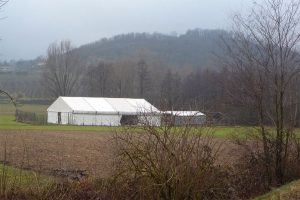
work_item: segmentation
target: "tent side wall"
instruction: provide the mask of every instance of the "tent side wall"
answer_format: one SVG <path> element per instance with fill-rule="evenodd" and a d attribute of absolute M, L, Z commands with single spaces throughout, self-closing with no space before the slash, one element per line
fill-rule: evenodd
<path fill-rule="evenodd" d="M 193 125 L 200 125 L 204 124 L 206 120 L 206 116 L 205 115 L 202 115 L 198 116 L 175 116 L 174 124 L 177 125 L 184 125 L 188 124 Z"/>
<path fill-rule="evenodd" d="M 53 124 L 59 124 L 59 116 L 58 112 L 56 112 L 48 111 L 47 122 Z M 69 113 L 65 112 L 62 112 L 61 115 L 61 120 L 60 124 L 65 124 L 63 125 L 69 124 Z"/>
<path fill-rule="evenodd" d="M 69 124 L 69 113 L 64 112 L 62 113 L 61 114 L 61 124 L 65 125 Z"/>
<path fill-rule="evenodd" d="M 58 124 L 58 113 L 56 112 L 52 112 L 48 111 L 47 118 L 47 122 L 50 123 L 54 124 Z"/>
<path fill-rule="evenodd" d="M 47 121 L 48 123 L 57 124 L 69 124 L 69 116 L 72 111 L 71 107 L 64 101 L 62 97 L 59 97 L 56 101 L 51 104 L 47 110 Z M 60 118 L 60 123 L 59 121 Z"/>
<path fill-rule="evenodd" d="M 120 115 L 106 114 L 96 114 L 78 113 L 73 113 L 72 116 L 72 121 L 71 123 L 75 125 L 97 126 L 119 126 L 120 124 L 121 117 Z"/>
<path fill-rule="evenodd" d="M 146 124 L 153 126 L 160 126 L 161 124 L 161 116 L 159 115 L 148 115 L 144 116 L 138 116 L 138 120 L 141 126 L 142 125 L 148 125 Z"/>

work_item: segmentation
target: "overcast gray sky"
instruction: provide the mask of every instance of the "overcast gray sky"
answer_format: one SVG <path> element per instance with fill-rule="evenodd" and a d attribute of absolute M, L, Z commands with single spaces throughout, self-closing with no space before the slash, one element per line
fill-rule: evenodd
<path fill-rule="evenodd" d="M 229 19 L 233 12 L 244 10 L 251 5 L 252 0 L 12 0 L 0 11 L 0 16 L 5 17 L 0 23 L 0 60 L 21 59 L 31 59 L 41 55 L 45 55 L 48 45 L 52 42 L 64 39 L 70 39 L 77 46 L 107 37 L 123 33 L 134 32 L 154 32 L 169 33 L 173 32 L 182 33 L 189 29 L 197 28 L 210 29 L 228 28 L 230 21 Z"/>

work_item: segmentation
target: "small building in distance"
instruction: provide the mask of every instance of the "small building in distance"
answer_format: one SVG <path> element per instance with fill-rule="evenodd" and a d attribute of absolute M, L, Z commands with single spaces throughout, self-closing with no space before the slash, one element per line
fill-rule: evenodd
<path fill-rule="evenodd" d="M 59 97 L 47 110 L 48 120 L 47 118 L 48 123 L 57 124 L 85 125 L 100 126 L 109 126 L 132 125 L 138 125 L 147 124 L 152 125 L 159 126 L 161 122 L 161 116 L 160 111 L 144 99 L 116 98 L 108 98 L 100 97 L 102 98 L 82 97 Z"/>
<path fill-rule="evenodd" d="M 201 125 L 205 123 L 206 121 L 206 115 L 198 111 L 164 111 L 163 114 L 162 123 L 165 124 L 170 124 L 178 126 L 183 125 Z"/>

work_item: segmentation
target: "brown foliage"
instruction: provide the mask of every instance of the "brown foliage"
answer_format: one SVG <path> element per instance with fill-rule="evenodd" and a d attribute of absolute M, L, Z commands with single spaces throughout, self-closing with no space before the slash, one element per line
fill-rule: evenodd
<path fill-rule="evenodd" d="M 235 142 L 239 147 L 241 154 L 240 158 L 237 163 L 233 166 L 232 177 L 232 185 L 234 185 L 235 190 L 237 194 L 240 198 L 245 199 L 259 195 L 271 190 L 274 187 L 281 185 L 277 180 L 276 173 L 276 157 L 277 147 L 275 138 L 270 136 L 267 141 L 268 150 L 268 160 L 265 156 L 265 151 L 263 147 L 263 141 L 260 135 L 256 135 L 249 134 L 249 139 L 235 140 Z M 283 184 L 299 178 L 300 176 L 300 151 L 299 138 L 292 137 L 294 138 L 290 140 L 287 151 L 288 152 L 285 156 L 283 161 L 285 166 L 283 176 Z"/>
<path fill-rule="evenodd" d="M 212 142 L 211 138 L 199 132 L 200 128 L 195 129 L 189 126 L 181 127 L 173 127 L 167 125 L 163 127 L 144 126 L 142 129 L 130 130 L 125 133 L 116 134 L 115 139 L 118 148 L 117 152 L 118 156 L 116 161 L 115 178 L 122 191 L 131 191 L 123 194 L 128 195 L 121 198 L 140 199 L 230 199 L 232 194 L 229 185 L 228 174 L 220 167 L 215 165 L 215 161 L 218 153 L 218 147 Z"/>

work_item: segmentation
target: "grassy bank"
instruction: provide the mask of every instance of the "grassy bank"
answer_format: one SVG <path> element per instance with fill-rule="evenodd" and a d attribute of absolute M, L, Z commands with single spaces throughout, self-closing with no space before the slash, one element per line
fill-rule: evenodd
<path fill-rule="evenodd" d="M 85 126 L 65 125 L 51 125 L 53 124 L 45 125 L 34 125 L 18 122 L 15 121 L 15 117 L 11 115 L 0 115 L 0 129 L 12 130 L 44 130 L 63 131 L 91 131 L 110 132 L 115 131 L 119 129 L 121 130 L 121 128 L 119 127 L 115 127 L 95 126 Z"/>
<path fill-rule="evenodd" d="M 300 180 L 298 180 L 287 184 L 275 189 L 268 193 L 258 197 L 257 197 L 252 200 L 292 200 L 296 199 L 295 200 L 300 198 Z"/>
<path fill-rule="evenodd" d="M 34 112 L 38 114 L 41 114 L 46 113 L 48 106 L 48 105 L 29 104 L 17 104 L 16 107 L 11 103 L 0 103 L 0 115 L 14 115 L 15 113 L 16 108 L 26 112 Z"/>
<path fill-rule="evenodd" d="M 54 179 L 50 177 L 44 176 L 32 171 L 25 170 L 11 166 L 2 164 L 0 164 L 0 191 L 1 195 L 5 194 L 5 193 L 16 189 L 20 190 L 35 189 L 33 190 L 40 189 L 45 189 L 50 186 L 54 183 Z"/>

